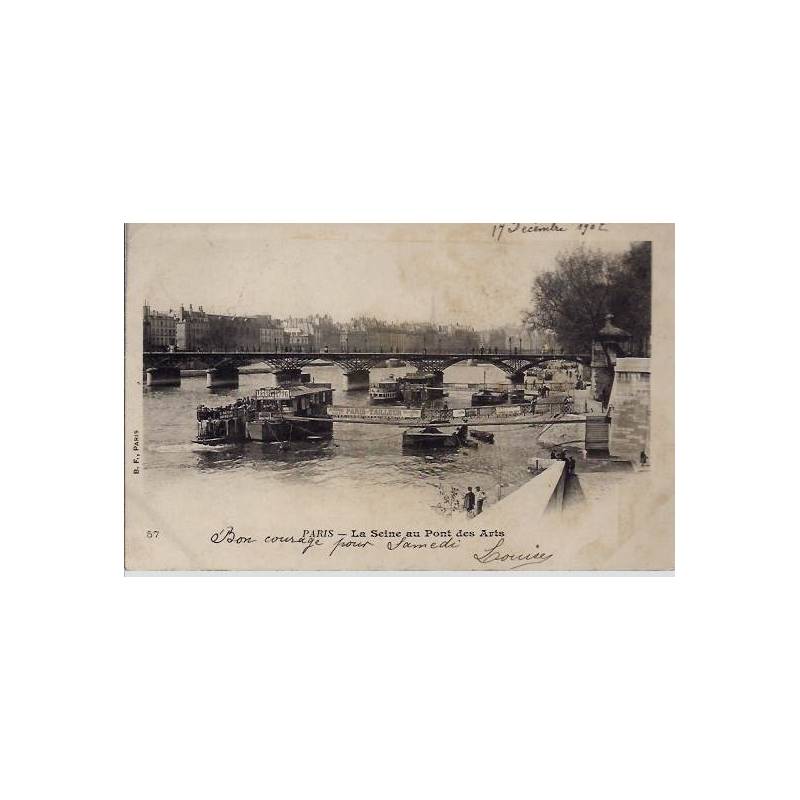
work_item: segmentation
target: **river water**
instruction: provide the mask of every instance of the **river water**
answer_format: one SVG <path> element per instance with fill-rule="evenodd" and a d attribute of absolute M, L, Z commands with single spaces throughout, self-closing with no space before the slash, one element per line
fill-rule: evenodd
<path fill-rule="evenodd" d="M 536 440 L 541 428 L 518 426 L 486 428 L 495 432 L 495 444 L 454 450 L 402 451 L 400 427 L 335 423 L 332 439 L 319 442 L 295 442 L 287 452 L 268 443 L 252 442 L 211 448 L 190 443 L 196 432 L 196 408 L 199 404 L 222 405 L 251 394 L 258 388 L 272 383 L 273 377 L 265 374 L 241 374 L 239 388 L 209 390 L 204 377 L 183 377 L 181 387 L 144 388 L 144 471 L 147 481 L 167 495 L 176 486 L 206 500 L 213 508 L 213 498 L 232 496 L 256 498 L 280 494 L 296 503 L 329 503 L 338 496 L 370 498 L 376 504 L 389 487 L 393 503 L 441 511 L 443 494 L 449 496 L 454 488 L 462 496 L 467 487 L 480 485 L 487 493 L 489 505 L 529 479 L 526 463 L 530 457 L 550 455 Z M 335 405 L 368 405 L 367 390 L 345 392 L 339 367 L 307 367 L 314 381 L 332 383 Z M 445 371 L 445 383 L 479 383 L 508 383 L 503 371 L 491 366 L 472 367 L 457 365 Z M 450 408 L 469 407 L 471 390 L 450 390 L 448 400 Z M 371 381 L 413 371 L 409 368 L 371 370 Z"/>

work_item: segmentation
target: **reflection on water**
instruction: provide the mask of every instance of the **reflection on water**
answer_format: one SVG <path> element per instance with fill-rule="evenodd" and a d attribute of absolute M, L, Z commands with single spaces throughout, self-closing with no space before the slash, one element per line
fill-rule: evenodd
<path fill-rule="evenodd" d="M 199 446 L 197 466 L 200 470 L 209 469 L 230 468 L 246 464 L 249 460 L 255 462 L 262 461 L 268 464 L 274 469 L 297 468 L 309 460 L 333 457 L 334 451 L 331 441 L 322 443 L 299 441 L 291 444 L 288 450 L 282 449 L 278 443 L 240 443 L 215 447 Z"/>
<path fill-rule="evenodd" d="M 317 485 L 335 489 L 339 485 L 404 488 L 403 495 L 428 506 L 436 503 L 441 487 L 481 485 L 493 501 L 501 483 L 503 494 L 528 479 L 527 458 L 549 454 L 536 443 L 537 429 L 524 426 L 493 428 L 496 444 L 455 450 L 411 451 L 402 449 L 401 427 L 336 423 L 332 437 L 314 441 L 292 442 L 289 451 L 270 443 L 252 442 L 211 447 L 191 443 L 196 431 L 195 410 L 198 404 L 222 405 L 272 382 L 271 374 L 241 375 L 239 388 L 206 389 L 204 376 L 183 378 L 181 387 L 144 388 L 145 475 L 163 487 L 173 483 L 192 490 L 234 491 L 242 489 L 257 492 L 280 485 L 297 487 Z M 369 405 L 367 390 L 345 392 L 339 367 L 308 367 L 315 381 L 333 384 L 335 405 Z M 445 381 L 454 383 L 481 382 L 500 383 L 506 380 L 503 373 L 492 366 L 481 367 L 453 366 L 445 372 Z M 449 405 L 453 408 L 470 406 L 471 391 L 450 389 Z M 371 370 L 371 380 L 407 373 L 409 368 Z"/>

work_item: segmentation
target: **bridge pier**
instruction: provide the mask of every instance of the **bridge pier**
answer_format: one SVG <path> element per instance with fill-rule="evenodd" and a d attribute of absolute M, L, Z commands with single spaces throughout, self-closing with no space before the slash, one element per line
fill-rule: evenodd
<path fill-rule="evenodd" d="M 239 373 L 237 367 L 223 366 L 221 367 L 211 368 L 206 371 L 207 378 L 206 383 L 207 388 L 234 387 L 238 387 L 239 383 Z"/>
<path fill-rule="evenodd" d="M 344 373 L 344 390 L 348 391 L 360 389 L 364 389 L 369 387 L 369 370 L 365 369 L 359 369 L 355 370 L 351 370 Z"/>
<path fill-rule="evenodd" d="M 181 372 L 179 367 L 160 367 L 158 368 L 148 368 L 146 371 L 146 385 L 151 387 L 160 386 L 181 386 Z"/>
<path fill-rule="evenodd" d="M 519 370 L 512 373 L 509 376 L 510 383 L 514 386 L 524 386 L 525 374 L 524 370 Z"/>

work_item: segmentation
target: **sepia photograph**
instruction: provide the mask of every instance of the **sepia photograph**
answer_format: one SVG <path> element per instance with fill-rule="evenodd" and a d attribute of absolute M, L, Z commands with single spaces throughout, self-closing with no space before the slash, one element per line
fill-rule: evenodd
<path fill-rule="evenodd" d="M 722 387 L 793 378 L 780 344 L 790 341 L 797 133 L 794 5 L 613 3 L 368 3 L 9 4 L 4 17 L 7 115 L 4 180 L 7 339 L 24 353 L 7 365 L 6 456 L 5 616 L 3 797 L 96 800 L 410 800 L 673 800 L 685 797 L 783 800 L 800 796 L 793 756 L 800 662 L 793 637 L 798 539 L 790 533 L 793 438 L 751 445 L 744 402 L 718 398 Z"/>
<path fill-rule="evenodd" d="M 127 225 L 125 231 L 127 369 L 126 568 L 130 570 L 672 570 L 672 226 L 592 223 L 494 223 L 483 225 Z"/>

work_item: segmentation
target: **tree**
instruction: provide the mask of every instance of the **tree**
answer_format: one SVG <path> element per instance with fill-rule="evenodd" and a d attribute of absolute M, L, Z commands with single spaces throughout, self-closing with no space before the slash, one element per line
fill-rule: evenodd
<path fill-rule="evenodd" d="M 556 268 L 537 276 L 534 281 L 531 293 L 532 309 L 524 314 L 523 322 L 534 329 L 551 330 L 555 333 L 562 347 L 573 352 L 588 351 L 595 334 L 602 325 L 607 312 L 612 270 L 617 266 L 615 258 L 606 253 L 579 247 L 572 251 L 559 254 L 556 259 Z"/>
<path fill-rule="evenodd" d="M 531 292 L 532 308 L 523 314 L 523 322 L 533 329 L 553 331 L 564 349 L 574 352 L 588 352 L 596 334 L 604 324 L 606 314 L 613 313 L 615 324 L 630 332 L 640 347 L 650 333 L 650 271 L 651 255 L 649 242 L 634 243 L 623 255 L 580 247 L 557 255 L 555 269 L 538 275 L 534 280 Z"/>
<path fill-rule="evenodd" d="M 614 323 L 631 333 L 634 352 L 644 354 L 647 350 L 651 327 L 651 277 L 652 247 L 651 242 L 633 242 L 626 253 L 622 255 L 618 268 L 613 276 L 612 289 L 609 299 L 609 311 L 615 314 Z"/>

